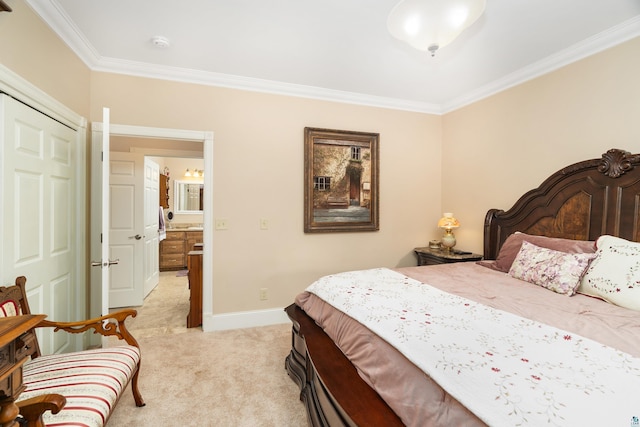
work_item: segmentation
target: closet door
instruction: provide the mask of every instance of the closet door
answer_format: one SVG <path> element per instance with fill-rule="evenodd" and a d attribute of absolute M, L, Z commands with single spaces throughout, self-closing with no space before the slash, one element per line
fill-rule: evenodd
<path fill-rule="evenodd" d="M 76 186 L 75 165 L 77 154 L 75 149 L 76 131 L 5 95 L 0 95 L 0 115 L 2 122 L 0 150 L 0 169 L 2 180 L 0 193 L 2 246 L 0 260 L 0 271 L 3 285 L 12 284 L 17 276 L 23 275 L 27 277 L 27 289 L 32 312 L 47 314 L 50 319 L 60 321 L 72 321 L 71 314 L 76 312 L 78 288 L 84 283 L 84 278 L 75 277 L 75 262 L 85 262 L 78 259 L 74 241 L 75 233 L 85 232 L 76 228 L 75 202 Z M 75 349 L 78 337 L 37 330 L 43 353 L 63 352 Z"/>

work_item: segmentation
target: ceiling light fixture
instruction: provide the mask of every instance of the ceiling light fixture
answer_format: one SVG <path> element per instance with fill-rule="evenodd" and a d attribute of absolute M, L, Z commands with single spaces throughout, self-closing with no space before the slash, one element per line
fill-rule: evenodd
<path fill-rule="evenodd" d="M 431 52 L 431 56 L 435 56 L 435 52 L 454 41 L 463 31 L 477 21 L 484 11 L 487 0 L 403 0 L 392 9 L 387 21 L 388 30 L 394 37 L 407 43 L 418 50 Z"/>
<path fill-rule="evenodd" d="M 160 49 L 164 49 L 168 48 L 170 44 L 168 39 L 166 37 L 158 36 L 154 36 L 151 40 L 152 44 L 156 47 Z"/>

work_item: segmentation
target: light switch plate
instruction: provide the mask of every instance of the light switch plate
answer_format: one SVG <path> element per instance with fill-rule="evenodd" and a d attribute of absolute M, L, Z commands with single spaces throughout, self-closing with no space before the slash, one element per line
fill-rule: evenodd
<path fill-rule="evenodd" d="M 215 219 L 215 229 L 218 230 L 228 230 L 229 228 L 229 221 L 226 219 Z"/>

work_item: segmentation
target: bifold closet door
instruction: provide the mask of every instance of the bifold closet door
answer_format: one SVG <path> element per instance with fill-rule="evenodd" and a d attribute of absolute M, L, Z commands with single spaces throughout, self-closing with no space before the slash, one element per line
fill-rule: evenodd
<path fill-rule="evenodd" d="M 3 285 L 12 284 L 16 276 L 26 275 L 29 301 L 32 312 L 47 314 L 51 320 L 69 321 L 77 306 L 78 287 L 83 285 L 85 279 L 75 277 L 75 263 L 85 261 L 76 259 L 75 234 L 85 232 L 76 228 L 75 208 L 76 194 L 76 131 L 54 120 L 34 109 L 4 94 L 0 94 L 0 115 L 2 122 L 0 152 L 0 165 L 2 181 L 0 190 L 2 251 L 0 258 L 0 269 Z M 69 351 L 74 349 L 77 338 L 63 334 L 54 334 L 38 330 L 39 338 L 43 352 L 48 353 Z"/>

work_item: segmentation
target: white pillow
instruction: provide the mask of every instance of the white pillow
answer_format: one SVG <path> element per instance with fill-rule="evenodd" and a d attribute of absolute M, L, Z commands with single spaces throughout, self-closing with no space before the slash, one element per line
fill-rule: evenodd
<path fill-rule="evenodd" d="M 523 241 L 521 248 L 514 260 L 508 273 L 513 277 L 535 284 L 558 293 L 570 296 L 574 294 L 589 263 L 595 257 L 594 253 L 567 253 L 545 248 L 539 247 L 527 241 Z"/>
<path fill-rule="evenodd" d="M 640 311 L 640 244 L 616 237 L 603 234 L 596 242 L 597 249 L 595 258 L 587 269 L 578 288 L 578 292 L 587 295 L 598 297 L 619 306 Z"/>

